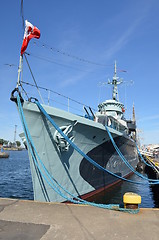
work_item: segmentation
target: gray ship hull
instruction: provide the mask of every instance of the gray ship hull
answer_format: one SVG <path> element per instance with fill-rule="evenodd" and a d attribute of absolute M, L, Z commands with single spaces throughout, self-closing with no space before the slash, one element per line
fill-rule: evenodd
<path fill-rule="evenodd" d="M 84 199 L 89 199 L 107 188 L 119 182 L 119 179 L 101 171 L 95 167 L 85 159 L 70 146 L 46 119 L 40 112 L 36 104 L 29 102 L 24 102 L 23 107 L 24 114 L 27 124 L 30 133 L 36 149 L 40 158 L 48 171 L 53 178 L 69 192 L 75 196 L 79 196 Z M 86 154 L 102 166 L 112 172 L 122 177 L 128 177 L 131 173 L 130 169 L 126 166 L 116 152 L 111 142 L 105 127 L 101 124 L 85 118 L 62 110 L 47 106 L 43 106 L 47 112 L 55 122 L 76 145 Z M 65 202 L 66 198 L 63 197 L 55 192 L 45 180 L 42 173 L 38 169 L 29 151 L 29 156 L 31 169 L 34 193 L 34 199 L 40 201 Z M 122 133 L 114 129 L 109 127 L 109 130 L 121 152 L 133 167 L 135 168 L 137 164 L 138 158 L 135 142 Z M 66 197 L 70 196 L 66 193 L 65 193 Z"/>

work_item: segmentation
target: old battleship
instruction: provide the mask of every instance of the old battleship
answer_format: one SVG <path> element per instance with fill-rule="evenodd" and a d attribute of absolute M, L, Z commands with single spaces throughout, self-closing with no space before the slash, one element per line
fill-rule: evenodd
<path fill-rule="evenodd" d="M 74 196 L 79 196 L 84 199 L 92 199 L 106 189 L 120 181 L 121 179 L 115 176 L 126 178 L 132 173 L 131 169 L 126 166 L 114 147 L 110 138 L 110 133 L 117 147 L 134 169 L 137 165 L 138 157 L 135 141 L 136 127 L 135 118 L 132 121 L 124 119 L 124 105 L 118 101 L 118 90 L 117 85 L 121 83 L 118 79 L 116 72 L 116 65 L 115 63 L 114 76 L 111 83 L 113 87 L 112 99 L 105 101 L 98 105 L 98 112 L 91 116 L 87 114 L 85 116 L 81 116 L 56 108 L 45 105 L 43 107 L 47 113 L 67 138 L 66 140 L 57 129 L 52 126 L 33 101 L 24 101 L 21 96 L 22 107 L 27 127 L 35 148 L 34 155 L 38 154 L 49 174 L 54 178 L 55 182 L 60 184 L 70 193 Z M 29 142 L 24 138 L 28 149 L 31 169 L 34 194 L 34 199 L 41 201 L 63 202 L 67 199 L 57 192 L 53 190 L 37 167 L 34 158 L 29 149 Z M 98 164 L 109 171 L 117 175 L 113 176 L 107 172 L 103 172 L 83 157 L 71 146 L 70 141 L 74 143 L 81 151 L 92 159 Z"/>
<path fill-rule="evenodd" d="M 27 146 L 30 162 L 34 194 L 34 199 L 40 201 L 63 202 L 67 201 L 71 198 L 79 197 L 88 200 L 93 199 L 99 194 L 109 188 L 123 179 L 127 178 L 132 174 L 133 170 L 124 163 L 123 157 L 134 170 L 138 161 L 138 157 L 135 140 L 136 128 L 136 124 L 135 119 L 127 121 L 124 117 L 124 105 L 118 100 L 118 85 L 123 82 L 117 77 L 116 66 L 115 62 L 114 75 L 110 84 L 112 84 L 112 99 L 104 101 L 98 105 L 98 110 L 95 114 L 90 109 L 92 116 L 89 115 L 85 107 L 87 115 L 81 116 L 65 111 L 61 109 L 40 104 L 37 99 L 31 98 L 24 100 L 19 90 L 20 86 L 24 90 L 20 81 L 20 73 L 22 70 L 22 62 L 23 54 L 21 51 L 18 79 L 17 86 L 13 91 L 10 99 L 16 102 L 24 130 L 22 137 Z M 32 25 L 29 25 L 29 28 L 33 29 Z"/>

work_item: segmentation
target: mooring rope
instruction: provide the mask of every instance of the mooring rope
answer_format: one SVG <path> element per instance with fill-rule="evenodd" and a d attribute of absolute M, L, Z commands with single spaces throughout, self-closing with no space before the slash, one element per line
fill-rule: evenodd
<path fill-rule="evenodd" d="M 136 143 L 136 147 L 139 155 L 142 161 L 143 162 L 145 162 L 143 163 L 149 167 L 152 167 L 152 165 L 148 164 L 142 156 L 142 154 L 141 154 L 139 149 Z"/>
<path fill-rule="evenodd" d="M 87 201 L 77 197 L 69 192 L 58 183 L 57 182 L 49 173 L 44 165 L 40 159 L 40 158 L 36 150 L 34 145 L 30 134 L 28 129 L 24 115 L 23 110 L 20 99 L 19 94 L 17 97 L 17 102 L 20 115 L 26 139 L 29 150 L 33 160 L 35 163 L 39 171 L 42 176 L 52 189 L 62 197 L 68 201 L 78 204 L 83 204 L 97 207 L 106 209 L 115 210 L 131 213 L 135 213 L 134 214 L 139 212 L 139 208 L 137 209 L 126 209 L 121 207 L 117 204 L 99 204 Z M 69 198 L 63 194 L 62 193 L 56 185 L 57 184 L 67 193 L 75 199 Z M 35 154 L 38 158 L 38 159 L 42 165 L 43 169 L 48 177 L 49 177 L 50 181 L 49 181 L 43 173 L 41 169 L 35 156 Z M 35 152 L 35 153 L 34 155 L 33 149 Z M 73 200 L 76 199 L 78 200 Z"/>
<path fill-rule="evenodd" d="M 132 213 L 136 213 L 140 210 L 139 209 L 135 209 L 135 210 L 120 208 L 120 206 L 115 204 L 98 204 L 86 201 L 72 194 L 63 187 L 56 181 L 54 177 L 50 175 L 50 174 L 41 160 L 37 152 L 28 129 L 24 115 L 19 95 L 17 95 L 17 101 L 20 115 L 28 147 L 31 154 L 32 158 L 40 173 L 44 179 L 54 191 L 58 194 L 63 198 L 70 202 L 78 204 L 85 204 L 102 208 L 109 209 L 118 210 Z M 111 172 L 107 169 L 104 168 L 97 163 L 89 157 L 76 146 L 63 132 L 56 124 L 53 120 L 47 113 L 38 101 L 35 98 L 35 102 L 38 107 L 40 111 L 51 123 L 55 128 L 76 151 L 82 155 L 82 156 L 96 167 L 101 170 L 114 176 L 122 180 L 132 183 L 139 184 L 143 184 L 145 185 L 147 183 L 138 182 L 127 179 Z M 65 195 L 61 192 L 60 188 L 66 193 L 71 196 L 71 198 Z M 45 174 L 42 171 L 39 165 L 38 161 L 39 161 Z M 123 156 L 121 152 L 117 150 L 117 151 L 121 157 Z M 151 184 L 158 184 L 159 180 L 158 182 L 148 183 Z M 126 159 L 124 157 L 124 163 Z M 114 146 L 116 149 L 116 144 Z M 145 178 L 147 179 L 145 180 L 151 180 L 149 179 Z M 47 177 L 45 175 L 46 173 Z"/>
<path fill-rule="evenodd" d="M 123 154 L 122 154 L 120 150 L 117 146 L 107 126 L 105 126 L 107 132 L 114 147 L 116 151 L 120 157 L 129 169 L 131 169 L 133 173 L 137 175 L 139 177 L 145 180 L 147 180 L 153 182 L 153 184 L 155 183 L 159 184 L 159 180 L 151 179 L 148 178 L 144 176 L 135 170 L 131 165 L 125 158 Z"/>
<path fill-rule="evenodd" d="M 50 122 L 55 128 L 64 138 L 74 149 L 88 161 L 96 167 L 101 170 L 105 172 L 106 173 L 108 173 L 113 176 L 122 180 L 127 181 L 131 183 L 133 183 L 142 184 L 139 182 L 135 182 L 131 180 L 127 179 L 116 174 L 103 167 L 97 163 L 77 147 L 78 146 L 74 144 L 63 132 L 56 124 L 53 120 L 46 112 L 42 106 L 41 106 L 39 102 L 35 100 L 35 102 L 37 105 L 39 109 L 43 114 Z"/>
<path fill-rule="evenodd" d="M 121 179 L 132 183 L 141 184 L 141 182 L 135 182 L 128 179 L 126 179 L 120 176 L 113 173 L 107 169 L 104 168 L 89 157 L 76 146 L 63 132 L 56 124 L 53 120 L 47 113 L 44 109 L 39 102 L 40 101 L 35 100 L 35 102 L 39 109 L 50 122 L 55 128 L 65 139 L 74 149 L 78 152 L 87 160 L 99 169 L 112 175 Z M 105 126 L 105 127 L 112 142 L 114 147 L 121 158 L 131 171 L 133 172 L 139 177 L 143 178 L 144 180 L 151 181 L 149 184 L 159 184 L 159 180 L 150 179 L 140 174 L 136 171 L 134 169 L 125 158 L 115 143 L 113 137 L 112 138 L 110 131 L 107 129 L 109 128 Z"/>

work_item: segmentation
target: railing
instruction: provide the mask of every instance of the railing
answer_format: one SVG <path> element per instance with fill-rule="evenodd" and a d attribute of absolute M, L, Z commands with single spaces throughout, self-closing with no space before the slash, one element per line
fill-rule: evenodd
<path fill-rule="evenodd" d="M 34 97 L 40 100 L 41 98 L 41 102 L 47 105 L 48 105 L 65 110 L 66 111 L 71 112 L 78 115 L 85 116 L 90 119 L 92 115 L 91 110 L 95 112 L 98 111 L 82 103 L 64 95 L 57 92 L 44 87 L 38 86 L 35 85 L 24 81 L 21 82 L 22 88 L 22 93 L 24 98 L 27 99 L 30 97 Z M 34 91 L 36 87 L 38 91 Z M 40 96 L 39 94 L 40 91 Z"/>
<path fill-rule="evenodd" d="M 41 102 L 47 105 L 57 108 L 59 108 L 68 112 L 74 113 L 74 114 L 82 116 L 91 120 L 95 120 L 95 117 L 93 112 L 98 112 L 94 108 L 90 108 L 90 106 L 88 106 L 82 103 L 57 92 L 44 87 L 38 86 L 35 85 L 24 81 L 21 82 L 22 88 L 22 94 L 24 98 L 28 100 L 29 97 L 34 97 L 40 100 L 41 98 Z M 125 128 L 116 120 L 110 116 L 108 117 L 105 116 L 107 120 L 105 122 L 98 120 L 96 121 L 102 124 L 110 127 L 116 130 L 121 132 L 125 132 Z M 109 126 L 108 119 L 112 120 L 110 125 Z M 34 91 L 36 87 L 38 91 Z"/>

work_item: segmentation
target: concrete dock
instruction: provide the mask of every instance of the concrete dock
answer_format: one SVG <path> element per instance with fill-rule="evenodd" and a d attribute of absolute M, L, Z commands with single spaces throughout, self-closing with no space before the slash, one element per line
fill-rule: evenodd
<path fill-rule="evenodd" d="M 65 240 L 106 240 L 106 239 L 113 240 L 119 240 L 123 239 L 134 240 L 159 240 L 159 209 L 140 209 L 139 214 L 132 214 L 111 210 L 107 210 L 89 206 L 74 205 L 68 204 L 42 203 L 38 202 L 10 199 L 0 199 L 0 240 L 50 240 L 54 239 Z"/>

